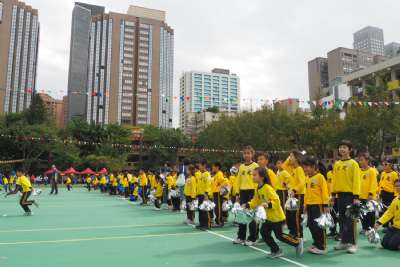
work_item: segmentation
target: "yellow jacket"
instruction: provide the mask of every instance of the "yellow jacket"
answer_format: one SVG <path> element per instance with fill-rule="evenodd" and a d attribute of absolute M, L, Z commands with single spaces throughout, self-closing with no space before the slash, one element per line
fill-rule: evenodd
<path fill-rule="evenodd" d="M 283 222 L 286 218 L 284 212 L 281 206 L 279 197 L 273 188 L 269 184 L 265 184 L 256 189 L 253 199 L 247 204 L 252 210 L 264 203 L 268 203 L 268 207 L 266 208 L 267 220 L 273 222 Z"/>
<path fill-rule="evenodd" d="M 239 190 L 243 190 L 254 189 L 258 186 L 253 182 L 253 170 L 257 168 L 258 164 L 254 162 L 252 162 L 252 163 L 248 165 L 245 164 L 241 164 L 237 175 Z"/>
<path fill-rule="evenodd" d="M 16 184 L 17 185 L 21 186 L 22 190 L 22 192 L 30 192 L 32 190 L 32 186 L 30 180 L 25 176 L 19 176 L 21 177 L 17 177 Z"/>
<path fill-rule="evenodd" d="M 325 178 L 322 174 L 318 173 L 317 174 L 311 177 L 307 177 L 306 180 L 306 186 L 304 200 L 304 204 L 307 205 L 328 205 L 329 201 L 328 187 Z"/>
<path fill-rule="evenodd" d="M 392 202 L 388 209 L 387 210 L 378 221 L 381 224 L 385 224 L 391 220 L 393 219 L 393 227 L 400 230 L 400 197 L 396 197 Z"/>
<path fill-rule="evenodd" d="M 289 183 L 291 177 L 290 176 L 289 172 L 285 170 L 282 170 L 277 172 L 276 186 L 275 189 L 278 190 L 287 190 L 287 187 Z"/>
<path fill-rule="evenodd" d="M 210 193 L 211 189 L 211 179 L 210 174 L 208 171 L 204 171 L 203 173 L 202 171 L 200 177 L 196 178 L 197 186 L 197 194 L 200 195 L 204 195 Z"/>
<path fill-rule="evenodd" d="M 237 176 L 231 175 L 229 178 L 229 182 L 231 190 L 231 195 L 234 196 L 238 195 L 239 193 L 239 188 L 237 178 Z"/>
<path fill-rule="evenodd" d="M 155 181 L 155 187 L 154 185 L 155 193 L 155 197 L 157 198 L 161 198 L 163 194 L 163 186 L 161 182 L 161 179 L 160 181 L 156 182 L 158 181 Z"/>
<path fill-rule="evenodd" d="M 339 160 L 335 162 L 333 169 L 333 193 L 342 193 L 344 192 L 351 193 L 355 196 L 360 196 L 361 180 L 360 169 L 358 163 L 352 159 L 347 160 Z"/>
<path fill-rule="evenodd" d="M 305 193 L 305 183 L 306 177 L 303 168 L 300 166 L 296 166 L 298 167 L 292 168 L 292 173 L 290 173 L 290 177 L 288 186 L 289 190 L 291 190 L 296 193 L 294 194 L 299 194 L 301 195 Z"/>
<path fill-rule="evenodd" d="M 371 195 L 374 200 L 378 191 L 377 179 L 376 174 L 372 167 L 370 167 L 365 170 L 360 169 L 361 177 L 361 181 L 360 198 L 365 200 L 369 198 Z"/>
<path fill-rule="evenodd" d="M 329 195 L 331 195 L 333 190 L 333 171 L 328 171 L 327 174 L 327 181 L 328 191 Z"/>
<path fill-rule="evenodd" d="M 184 188 L 184 195 L 188 197 L 195 198 L 197 196 L 196 185 L 196 178 L 193 176 L 192 176 L 187 179 L 186 180 Z"/>
<path fill-rule="evenodd" d="M 398 174 L 394 171 L 393 171 L 389 173 L 386 172 L 382 172 L 379 183 L 379 191 L 381 191 L 383 190 L 387 192 L 394 193 L 395 191 L 394 185 L 394 181 L 398 179 Z"/>
<path fill-rule="evenodd" d="M 148 179 L 146 175 L 147 174 L 143 174 L 139 175 L 139 186 L 147 186 L 148 184 Z"/>
<path fill-rule="evenodd" d="M 176 178 L 175 180 L 174 176 L 169 175 L 168 177 L 167 175 L 166 182 L 167 186 L 169 190 L 170 190 L 175 187 L 176 187 Z"/>
<path fill-rule="evenodd" d="M 219 193 L 222 185 L 223 185 L 225 181 L 224 180 L 224 176 L 222 172 L 223 171 L 218 171 L 213 177 L 212 179 L 211 186 L 212 193 Z"/>

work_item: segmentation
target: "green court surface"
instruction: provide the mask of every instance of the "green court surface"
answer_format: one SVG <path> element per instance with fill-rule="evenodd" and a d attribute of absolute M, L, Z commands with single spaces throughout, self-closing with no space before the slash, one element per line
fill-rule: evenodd
<path fill-rule="evenodd" d="M 107 267 L 126 266 L 167 266 L 176 267 L 205 266 L 209 267 L 264 266 L 356 266 L 364 267 L 397 266 L 400 261 L 400 253 L 387 251 L 369 244 L 364 237 L 360 237 L 359 252 L 355 255 L 332 251 L 334 242 L 329 242 L 329 255 L 317 256 L 306 253 L 302 258 L 296 258 L 293 248 L 282 245 L 285 254 L 284 258 L 270 260 L 265 257 L 269 250 L 265 244 L 261 243 L 252 248 L 232 244 L 230 239 L 236 236 L 236 228 L 230 224 L 225 228 L 204 233 L 182 223 L 185 218 L 185 213 L 173 213 L 168 210 L 155 211 L 152 206 L 140 206 L 114 196 L 104 195 L 96 191 L 87 192 L 84 188 L 76 188 L 70 192 L 61 187 L 59 196 L 48 195 L 48 189 L 44 189 L 43 193 L 36 198 L 40 204 L 40 209 L 33 208 L 34 216 L 28 217 L 22 216 L 22 209 L 18 206 L 18 196 L 11 196 L 5 199 L 0 196 L 0 267 L 21 267 L 28 266 L 41 267 L 54 266 L 58 267 L 85 266 Z M 310 237 L 307 230 L 305 249 L 311 244 Z"/>

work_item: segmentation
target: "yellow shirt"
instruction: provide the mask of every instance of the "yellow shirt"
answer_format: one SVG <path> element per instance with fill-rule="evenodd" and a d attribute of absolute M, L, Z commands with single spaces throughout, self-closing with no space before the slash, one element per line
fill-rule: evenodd
<path fill-rule="evenodd" d="M 15 179 L 14 176 L 11 176 L 9 180 L 9 183 L 12 184 L 13 184 Z"/>
<path fill-rule="evenodd" d="M 394 193 L 395 191 L 394 185 L 394 181 L 398 179 L 398 174 L 394 171 L 393 171 L 389 173 L 385 172 L 382 172 L 379 183 L 379 190 L 381 191 L 383 190 L 387 192 Z"/>
<path fill-rule="evenodd" d="M 192 176 L 187 179 L 186 180 L 184 188 L 184 195 L 188 197 L 195 198 L 197 196 L 196 185 L 196 178 L 193 176 Z"/>
<path fill-rule="evenodd" d="M 148 175 L 149 180 L 150 184 L 150 187 L 153 189 L 156 187 L 157 183 L 155 175 Z"/>
<path fill-rule="evenodd" d="M 291 168 L 292 172 L 289 172 L 290 176 L 289 182 L 288 185 L 289 190 L 292 190 L 296 194 L 303 195 L 305 192 L 305 183 L 306 177 L 303 168 L 300 166 L 298 166 L 294 168 Z"/>
<path fill-rule="evenodd" d="M 281 206 L 279 197 L 273 188 L 269 184 L 265 184 L 261 187 L 258 187 L 255 192 L 253 199 L 248 203 L 250 208 L 254 209 L 264 203 L 268 203 L 268 207 L 266 210 L 267 220 L 273 222 L 280 222 L 285 220 L 285 215 L 283 210 Z"/>
<path fill-rule="evenodd" d="M 219 193 L 222 185 L 223 185 L 225 181 L 224 180 L 224 176 L 222 172 L 223 171 L 218 171 L 214 176 L 212 179 L 211 187 L 212 193 Z"/>
<path fill-rule="evenodd" d="M 129 182 L 127 177 L 126 176 L 123 180 L 123 187 L 128 188 L 129 186 Z"/>
<path fill-rule="evenodd" d="M 103 175 L 100 179 L 100 184 L 101 184 L 105 185 L 107 181 L 106 182 L 106 177 L 104 176 Z"/>
<path fill-rule="evenodd" d="M 148 178 L 147 178 L 146 174 L 143 174 L 139 175 L 139 186 L 147 186 L 148 182 Z"/>
<path fill-rule="evenodd" d="M 333 193 L 342 193 L 344 192 L 351 193 L 356 196 L 360 196 L 361 180 L 360 169 L 358 163 L 352 159 L 346 160 L 339 160 L 335 162 L 333 169 Z"/>
<path fill-rule="evenodd" d="M 360 169 L 361 176 L 361 180 L 360 199 L 366 200 L 371 195 L 374 200 L 378 191 L 378 189 L 377 180 L 375 171 L 370 167 L 369 167 L 365 170 Z"/>
<path fill-rule="evenodd" d="M 72 183 L 71 179 L 69 176 L 66 180 L 66 184 L 68 185 Z"/>
<path fill-rule="evenodd" d="M 331 195 L 333 190 L 333 171 L 328 171 L 327 174 L 327 183 L 329 195 Z"/>
<path fill-rule="evenodd" d="M 399 230 L 400 230 L 400 197 L 396 197 L 392 202 L 388 209 L 387 210 L 378 221 L 379 221 L 380 224 L 385 224 L 391 220 L 393 219 L 393 227 Z"/>
<path fill-rule="evenodd" d="M 114 185 L 114 187 L 118 185 L 118 181 L 117 180 L 114 176 L 115 175 L 111 175 L 110 177 L 110 181 L 112 185 L 113 187 Z"/>
<path fill-rule="evenodd" d="M 304 204 L 307 205 L 328 205 L 329 201 L 328 187 L 325 178 L 322 174 L 318 173 L 317 174 L 311 177 L 307 177 L 306 180 L 306 186 L 304 200 Z"/>
<path fill-rule="evenodd" d="M 8 184 L 8 180 L 5 176 L 3 179 L 3 184 L 6 185 Z"/>
<path fill-rule="evenodd" d="M 248 165 L 244 164 L 240 165 L 237 177 L 238 181 L 239 190 L 245 190 L 254 189 L 258 186 L 253 182 L 253 170 L 257 168 L 258 164 L 254 162 L 253 162 Z"/>
<path fill-rule="evenodd" d="M 267 173 L 271 183 L 272 186 L 276 191 L 278 183 L 277 178 L 277 177 L 274 171 L 268 168 L 267 169 Z"/>
<path fill-rule="evenodd" d="M 229 182 L 231 190 L 231 195 L 234 196 L 238 195 L 239 193 L 239 188 L 237 178 L 237 176 L 231 175 L 229 178 Z"/>
<path fill-rule="evenodd" d="M 203 171 L 205 172 L 200 172 L 201 176 L 196 178 L 197 182 L 197 194 L 200 195 L 204 195 L 210 193 L 211 188 L 211 180 L 210 173 L 207 171 Z"/>
<path fill-rule="evenodd" d="M 176 180 L 173 176 L 169 175 L 168 177 L 167 175 L 166 181 L 166 185 L 167 183 L 168 190 L 172 190 L 171 189 L 176 187 Z"/>
<path fill-rule="evenodd" d="M 290 180 L 290 176 L 289 172 L 285 170 L 282 170 L 277 172 L 276 187 L 275 189 L 278 190 L 287 190 L 287 185 L 288 185 Z"/>
<path fill-rule="evenodd" d="M 16 185 L 20 185 L 22 188 L 22 192 L 30 192 L 32 190 L 32 186 L 30 180 L 25 176 L 19 176 L 21 177 L 17 177 L 16 184 Z"/>
<path fill-rule="evenodd" d="M 92 179 L 89 177 L 86 178 L 86 183 L 91 183 Z"/>
<path fill-rule="evenodd" d="M 154 190 L 155 188 L 155 197 L 157 198 L 161 198 L 163 194 L 163 186 L 161 182 L 161 179 L 159 182 L 155 181 Z"/>

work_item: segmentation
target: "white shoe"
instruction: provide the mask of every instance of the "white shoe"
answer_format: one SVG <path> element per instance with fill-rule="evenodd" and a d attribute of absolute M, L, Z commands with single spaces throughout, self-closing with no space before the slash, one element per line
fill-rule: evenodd
<path fill-rule="evenodd" d="M 256 242 L 248 240 L 247 239 L 244 243 L 245 246 L 253 246 L 257 243 Z"/>
<path fill-rule="evenodd" d="M 334 249 L 337 250 L 347 250 L 349 248 L 349 244 L 341 243 L 341 242 L 335 246 Z"/>
<path fill-rule="evenodd" d="M 238 238 L 234 240 L 233 239 L 233 244 L 239 244 L 244 245 L 245 244 L 245 240 L 242 240 Z"/>
<path fill-rule="evenodd" d="M 282 249 L 279 249 L 279 251 L 274 253 L 271 252 L 271 253 L 267 255 L 267 257 L 272 259 L 275 258 L 282 257 L 284 255 Z"/>
<path fill-rule="evenodd" d="M 352 244 L 350 245 L 349 245 L 347 249 L 347 253 L 351 254 L 355 254 L 357 251 L 357 246 Z"/>
<path fill-rule="evenodd" d="M 303 239 L 299 239 L 300 243 L 297 245 L 296 250 L 296 255 L 297 257 L 301 257 L 303 255 L 304 251 L 304 243 Z"/>
<path fill-rule="evenodd" d="M 155 207 L 154 210 L 159 211 L 162 209 L 160 208 Z"/>
<path fill-rule="evenodd" d="M 322 255 L 326 254 L 326 250 L 321 250 L 315 247 L 311 248 L 309 250 L 310 253 L 318 255 Z"/>

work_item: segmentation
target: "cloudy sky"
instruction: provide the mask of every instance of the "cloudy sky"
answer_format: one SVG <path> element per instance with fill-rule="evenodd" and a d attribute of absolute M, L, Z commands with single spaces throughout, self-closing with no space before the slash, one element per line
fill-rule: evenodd
<path fill-rule="evenodd" d="M 185 70 L 210 70 L 215 67 L 227 68 L 241 77 L 241 92 L 242 98 L 267 99 L 291 97 L 308 99 L 307 61 L 318 56 L 325 56 L 327 52 L 339 46 L 352 47 L 352 33 L 368 24 L 384 28 L 385 42 L 400 41 L 400 33 L 397 26 L 400 4 L 399 0 L 322 0 L 195 0 L 90 0 L 86 2 L 105 6 L 107 11 L 126 12 L 129 5 L 136 5 L 165 10 L 167 14 L 167 23 L 175 29 L 175 92 L 178 93 L 178 77 Z M 41 27 L 38 75 L 38 89 L 48 91 L 57 98 L 66 94 L 67 86 L 70 30 L 73 0 L 24 0 L 39 10 Z"/>

